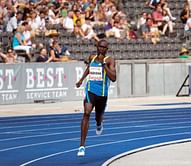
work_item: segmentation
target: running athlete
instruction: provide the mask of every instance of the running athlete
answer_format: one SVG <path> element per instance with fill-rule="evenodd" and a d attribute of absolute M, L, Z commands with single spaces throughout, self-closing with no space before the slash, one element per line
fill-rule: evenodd
<path fill-rule="evenodd" d="M 90 115 L 94 107 L 95 107 L 96 132 L 97 136 L 101 134 L 103 130 L 103 122 L 102 122 L 105 109 L 107 101 L 108 91 L 109 85 L 109 81 L 115 82 L 116 80 L 116 75 L 115 62 L 113 58 L 109 56 L 106 56 L 106 55 L 108 48 L 108 42 L 105 40 L 100 40 L 97 45 L 97 55 L 90 55 L 89 58 L 87 67 L 83 74 L 82 78 L 76 83 L 76 87 L 80 87 L 83 81 L 86 77 L 88 74 L 89 76 L 86 86 L 86 95 L 84 101 L 84 111 L 83 118 L 81 122 L 81 138 L 79 150 L 77 154 L 79 156 L 84 156 L 85 154 L 85 142 L 89 126 L 89 121 Z"/>

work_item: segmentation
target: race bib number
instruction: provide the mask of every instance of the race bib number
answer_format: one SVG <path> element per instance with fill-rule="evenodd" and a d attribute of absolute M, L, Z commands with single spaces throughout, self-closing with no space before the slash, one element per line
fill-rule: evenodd
<path fill-rule="evenodd" d="M 102 71 L 103 73 L 102 68 L 103 67 L 90 67 L 89 70 L 89 80 L 96 81 L 102 81 L 103 80 L 102 75 Z"/>

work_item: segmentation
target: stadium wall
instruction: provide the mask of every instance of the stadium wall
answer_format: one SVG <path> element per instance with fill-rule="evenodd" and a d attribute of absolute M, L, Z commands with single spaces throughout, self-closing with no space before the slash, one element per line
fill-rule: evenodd
<path fill-rule="evenodd" d="M 80 100 L 84 97 L 84 93 L 85 81 L 81 88 L 75 88 L 75 83 L 80 79 L 86 66 L 83 62 L 66 62 L 64 63 L 34 63 L 12 64 L 0 64 L 0 104 L 16 104 L 51 101 L 49 102 Z M 134 97 L 145 96 L 167 96 L 171 95 L 175 96 L 181 85 L 187 76 L 189 69 L 189 61 L 179 60 L 140 60 L 122 61 L 116 61 L 117 75 L 117 80 L 115 83 L 111 83 L 109 94 L 110 98 Z M 186 93 L 188 90 L 184 89 L 182 93 Z"/>

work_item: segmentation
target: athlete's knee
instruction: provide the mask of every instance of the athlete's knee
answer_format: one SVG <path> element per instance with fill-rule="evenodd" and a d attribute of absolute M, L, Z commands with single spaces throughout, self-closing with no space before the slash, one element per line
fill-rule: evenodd
<path fill-rule="evenodd" d="M 84 118 L 88 118 L 88 120 L 90 116 L 90 112 L 86 111 L 84 113 Z"/>

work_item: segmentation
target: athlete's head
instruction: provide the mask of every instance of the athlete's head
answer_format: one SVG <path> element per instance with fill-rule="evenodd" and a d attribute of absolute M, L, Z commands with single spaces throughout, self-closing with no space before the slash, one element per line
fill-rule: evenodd
<path fill-rule="evenodd" d="M 108 48 L 108 42 L 105 40 L 103 39 L 99 41 L 97 45 L 97 51 L 98 55 L 104 55 L 104 57 L 107 52 Z"/>

